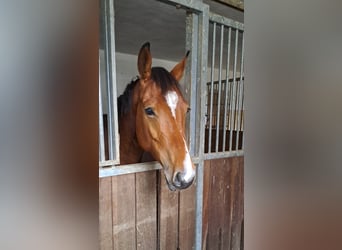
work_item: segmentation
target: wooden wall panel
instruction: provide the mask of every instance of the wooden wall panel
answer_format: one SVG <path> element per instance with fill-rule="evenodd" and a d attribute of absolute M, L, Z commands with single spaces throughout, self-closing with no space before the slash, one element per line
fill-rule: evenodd
<path fill-rule="evenodd" d="M 195 243 L 195 211 L 196 191 L 196 187 L 194 183 L 193 185 L 187 189 L 183 190 L 179 192 L 179 233 L 179 242 L 178 247 L 182 250 L 193 250 Z"/>
<path fill-rule="evenodd" d="M 210 195 L 208 200 L 210 208 L 209 207 L 208 221 L 209 219 L 208 230 L 208 236 L 207 240 L 209 249 L 228 249 L 230 241 L 229 240 L 230 223 L 229 219 L 230 201 L 230 185 L 228 181 L 230 175 L 231 169 L 229 162 L 231 158 L 229 159 L 220 159 L 211 161 L 210 176 Z"/>
<path fill-rule="evenodd" d="M 168 189 L 164 175 L 161 171 L 150 171 L 146 172 L 112 177 L 100 178 L 99 184 L 100 234 L 100 246 L 102 250 L 107 249 L 174 249 L 188 250 L 193 249 L 194 245 L 195 219 L 195 196 L 196 186 L 192 185 L 189 189 L 173 192 Z M 218 159 L 204 162 L 203 225 L 202 229 L 203 237 L 203 249 L 223 249 L 234 250 L 243 249 L 243 236 L 241 232 L 243 228 L 243 167 L 244 161 L 243 157 L 232 157 L 234 158 Z"/>
<path fill-rule="evenodd" d="M 147 171 L 149 172 L 136 173 L 136 217 L 137 249 L 142 250 L 146 250 L 157 249 L 157 171 Z"/>
<path fill-rule="evenodd" d="M 112 177 L 112 189 L 113 197 L 112 195 L 113 217 L 113 238 L 114 250 L 118 250 L 127 249 L 127 250 L 136 249 L 136 235 L 135 224 L 136 220 L 135 213 L 135 174 L 126 174 L 128 175 L 123 175 Z"/>
<path fill-rule="evenodd" d="M 203 249 L 240 249 L 241 241 L 241 234 L 243 215 L 243 157 L 232 157 L 234 158 L 218 159 L 205 162 L 204 179 L 203 214 Z"/>
<path fill-rule="evenodd" d="M 99 240 L 100 250 L 112 250 L 113 246 L 112 237 L 112 187 L 112 180 L 110 176 L 105 178 L 100 178 L 99 181 Z"/>
<path fill-rule="evenodd" d="M 240 237 L 240 249 L 243 250 L 244 248 L 244 197 L 245 199 L 244 192 L 244 157 L 240 157 L 240 163 L 239 161 L 240 167 L 240 184 L 241 182 L 240 189 L 240 210 L 239 209 L 240 213 L 239 216 L 240 220 L 239 223 L 241 224 Z"/>
<path fill-rule="evenodd" d="M 206 160 L 208 161 L 204 161 L 204 165 L 203 182 L 203 201 L 202 220 L 202 245 L 203 245 L 202 249 L 207 249 L 208 225 L 209 204 L 208 199 L 209 201 L 210 185 L 210 174 L 211 160 Z"/>
<path fill-rule="evenodd" d="M 232 212 L 231 219 L 232 217 L 231 230 L 231 237 L 232 241 L 231 245 L 231 249 L 240 249 L 241 239 L 241 233 L 243 213 L 243 157 L 236 157 L 232 158 L 233 162 L 233 166 L 237 166 L 233 168 L 233 172 L 231 176 L 232 187 L 234 188 L 233 192 L 234 196 L 232 200 Z"/>
<path fill-rule="evenodd" d="M 175 191 L 173 192 L 169 190 L 165 180 L 164 174 L 159 170 L 160 174 L 159 178 L 160 182 L 159 195 L 159 207 L 158 211 L 159 215 L 159 246 L 161 250 L 177 249 L 178 243 L 178 204 L 179 192 Z"/>

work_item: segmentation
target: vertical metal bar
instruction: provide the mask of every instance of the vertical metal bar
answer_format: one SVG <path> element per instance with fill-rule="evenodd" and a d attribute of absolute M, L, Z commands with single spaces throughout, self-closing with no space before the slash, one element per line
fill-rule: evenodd
<path fill-rule="evenodd" d="M 196 197 L 195 218 L 195 249 L 197 250 L 201 250 L 202 248 L 202 231 L 203 217 L 202 219 L 203 213 L 203 181 L 204 165 L 204 161 L 202 160 L 201 159 L 197 166 L 196 171 L 197 169 L 196 178 Z"/>
<path fill-rule="evenodd" d="M 197 83 L 197 66 L 198 62 L 197 58 L 198 52 L 198 16 L 190 12 L 187 12 L 186 19 L 186 50 L 190 50 L 190 57 L 188 60 L 186 73 L 185 78 L 185 94 L 188 100 L 190 100 L 189 104 L 190 106 L 190 113 L 187 119 L 187 131 L 189 146 L 190 156 L 198 156 L 199 144 L 199 137 L 195 135 L 198 134 L 199 128 L 199 120 L 200 118 L 197 110 L 200 106 L 197 103 L 197 90 L 198 92 Z"/>
<path fill-rule="evenodd" d="M 109 160 L 113 160 L 113 149 L 114 147 L 112 137 L 113 139 L 113 127 L 111 122 L 112 118 L 112 114 L 111 105 L 112 101 L 111 90 L 111 75 L 110 66 L 111 62 L 110 43 L 110 23 L 109 18 L 110 20 L 109 0 L 104 0 L 104 7 L 105 23 L 104 21 L 105 29 L 105 47 L 106 77 L 106 84 L 107 88 L 106 89 L 107 98 L 108 104 L 107 102 L 108 112 L 107 120 L 108 134 L 108 151 L 109 155 L 108 156 Z"/>
<path fill-rule="evenodd" d="M 242 85 L 242 111 L 241 126 L 242 135 L 241 150 L 244 150 L 244 136 L 245 138 L 244 131 L 244 80 L 243 78 L 241 85 L 242 83 L 241 87 Z"/>
<path fill-rule="evenodd" d="M 103 120 L 102 102 L 101 83 L 101 71 L 100 64 L 101 66 L 100 57 L 99 59 L 99 161 L 101 162 L 105 161 L 105 156 L 104 137 L 104 133 Z"/>
<path fill-rule="evenodd" d="M 237 150 L 237 146 L 236 144 L 237 140 L 236 139 L 238 135 L 237 128 L 238 118 L 238 114 L 239 110 L 238 109 L 239 105 L 239 101 L 240 85 L 240 80 L 239 80 L 236 75 L 236 91 L 234 95 L 235 95 L 235 104 L 234 121 L 234 128 L 236 135 L 234 142 L 233 140 L 233 145 L 235 145 L 235 149 Z"/>
<path fill-rule="evenodd" d="M 244 117 L 245 119 L 244 113 L 245 109 L 244 106 L 245 108 L 244 99 L 244 92 L 245 94 L 244 89 L 244 64 L 242 64 L 243 70 L 241 70 L 242 74 L 241 82 L 242 90 L 242 111 L 241 126 L 241 130 L 243 134 L 242 135 L 242 140 L 241 144 L 242 144 L 241 150 L 244 150 L 244 140 L 245 136 L 244 131 Z M 243 52 L 244 50 L 244 41 L 243 43 Z M 244 57 L 244 52 L 243 54 L 243 59 Z"/>
<path fill-rule="evenodd" d="M 238 41 L 238 29 L 236 29 L 235 36 L 235 42 L 234 61 L 233 77 L 232 88 L 232 103 L 231 110 L 232 114 L 230 122 L 230 130 L 229 147 L 229 151 L 233 150 L 232 149 L 232 143 L 233 131 L 235 127 L 235 123 L 236 107 L 236 88 L 235 90 L 236 84 L 236 73 L 237 59 Z"/>
<path fill-rule="evenodd" d="M 237 143 L 238 131 L 238 127 L 237 129 L 238 124 L 239 102 L 240 102 L 239 97 L 240 89 L 240 81 L 241 80 L 237 79 L 237 75 L 236 77 L 236 92 L 234 93 L 235 97 L 235 104 L 234 121 L 234 128 L 236 135 L 234 142 L 233 140 L 233 145 L 235 145 L 235 149 L 238 150 L 237 147 L 239 146 L 235 143 Z"/>
<path fill-rule="evenodd" d="M 238 151 L 239 142 L 239 138 L 241 121 L 243 115 L 242 114 L 242 96 L 243 90 L 242 86 L 243 82 L 243 73 L 244 53 L 244 33 L 242 32 L 241 50 L 240 69 L 240 79 L 239 84 L 238 101 L 237 127 L 236 146 Z"/>
<path fill-rule="evenodd" d="M 227 119 L 229 111 L 229 107 L 228 106 L 228 111 L 227 113 L 227 108 L 228 102 L 230 99 L 230 85 L 229 81 L 230 63 L 230 59 L 231 41 L 231 27 L 229 27 L 228 32 L 228 36 L 227 55 L 227 63 L 226 70 L 225 95 L 224 114 L 224 119 L 223 130 L 224 128 L 223 135 L 223 151 L 225 151 L 226 141 L 227 122 Z M 228 93 L 228 88 L 229 90 L 229 96 Z"/>
<path fill-rule="evenodd" d="M 113 85 L 112 92 L 112 96 L 114 97 L 113 102 L 113 110 L 114 112 L 113 121 L 115 129 L 114 132 L 114 136 L 113 140 L 115 140 L 115 160 L 119 163 L 120 159 L 119 144 L 119 139 L 118 122 L 117 101 L 117 94 L 116 73 L 116 67 L 115 46 L 115 21 L 114 0 L 112 0 L 111 3 L 111 16 L 110 14 L 112 26 L 111 31 L 111 47 L 112 69 L 111 67 L 112 75 L 112 87 Z"/>
<path fill-rule="evenodd" d="M 222 81 L 222 59 L 223 49 L 224 31 L 224 26 L 225 25 L 221 24 L 220 44 L 219 65 L 219 74 L 218 91 L 217 110 L 216 130 L 216 143 L 215 152 L 218 152 L 219 138 L 220 120 L 221 99 L 221 95 L 222 85 L 221 87 Z"/>
<path fill-rule="evenodd" d="M 200 91 L 198 91 L 198 100 L 200 104 L 201 109 L 200 110 L 200 128 L 199 135 L 200 139 L 199 144 L 199 163 L 197 168 L 196 193 L 196 207 L 195 214 L 196 212 L 195 233 L 195 250 L 202 250 L 202 233 L 203 199 L 203 183 L 204 161 L 203 163 L 204 155 L 205 127 L 205 115 L 206 111 L 205 108 L 205 104 L 207 97 L 207 58 L 208 50 L 209 16 L 209 6 L 203 3 L 203 12 L 199 14 L 198 25 L 198 32 L 199 34 L 198 39 L 199 43 L 198 50 L 198 61 L 199 59 L 198 68 L 198 76 L 199 81 Z"/>
<path fill-rule="evenodd" d="M 211 68 L 211 75 L 210 100 L 210 104 L 209 123 L 209 128 L 208 147 L 208 153 L 212 152 L 211 151 L 212 130 L 212 125 L 213 107 L 213 102 L 214 84 L 214 73 L 215 67 L 214 69 L 215 63 L 215 54 L 216 36 L 216 24 L 214 21 L 213 26 L 213 36 L 212 41 L 213 39 L 212 45 L 212 49 Z"/>
<path fill-rule="evenodd" d="M 201 2 L 203 1 L 173 0 L 162 0 L 168 3 L 183 5 L 187 7 L 196 9 L 195 13 L 198 17 L 197 21 L 198 23 L 198 52 L 196 58 L 198 59 L 197 70 L 197 82 L 200 86 L 200 91 L 197 91 L 197 103 L 200 104 L 199 129 L 199 162 L 197 167 L 196 190 L 196 216 L 195 239 L 195 250 L 202 250 L 202 221 L 203 199 L 203 166 L 204 152 L 205 130 L 205 116 L 206 112 L 205 108 L 207 97 L 207 68 L 208 40 L 209 20 L 209 6 Z"/>
<path fill-rule="evenodd" d="M 116 80 L 116 74 L 115 51 L 115 28 L 114 21 L 115 23 L 114 10 L 114 0 L 107 0 L 105 5 L 106 17 L 106 60 L 107 78 L 108 112 L 108 133 L 109 155 L 109 159 L 119 162 L 119 140 L 118 127 L 117 106 L 117 102 L 116 95 L 117 97 Z"/>
<path fill-rule="evenodd" d="M 210 130 L 209 129 L 209 124 L 210 108 L 210 100 L 208 99 L 210 99 L 207 95 L 206 104 L 206 129 Z M 210 83 L 207 83 L 207 92 L 209 96 L 210 90 Z"/>

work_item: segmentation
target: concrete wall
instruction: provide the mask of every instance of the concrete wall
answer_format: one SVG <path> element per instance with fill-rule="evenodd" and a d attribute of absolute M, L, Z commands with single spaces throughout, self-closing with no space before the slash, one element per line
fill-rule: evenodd
<path fill-rule="evenodd" d="M 137 55 L 126 54 L 117 52 L 116 55 L 116 70 L 117 92 L 118 96 L 122 94 L 124 90 L 128 83 L 134 78 L 138 75 L 137 62 Z M 107 103 L 106 92 L 107 94 L 106 82 L 104 54 L 104 50 L 100 50 L 99 54 L 100 56 L 100 76 L 101 80 L 102 100 L 103 104 Z M 160 66 L 170 71 L 178 63 L 175 62 L 154 58 L 152 60 L 152 66 Z M 107 108 L 105 104 L 103 112 L 106 114 L 107 112 Z"/>
<path fill-rule="evenodd" d="M 137 55 L 133 55 L 120 53 L 116 53 L 116 60 L 117 66 L 116 64 L 117 76 L 117 87 L 118 95 L 120 95 L 124 90 L 127 84 L 131 82 L 132 78 L 133 78 L 139 74 L 138 72 L 137 65 Z M 163 67 L 168 70 L 171 71 L 173 67 L 178 63 L 176 62 L 153 58 L 152 61 L 152 67 L 155 66 L 159 66 Z"/>

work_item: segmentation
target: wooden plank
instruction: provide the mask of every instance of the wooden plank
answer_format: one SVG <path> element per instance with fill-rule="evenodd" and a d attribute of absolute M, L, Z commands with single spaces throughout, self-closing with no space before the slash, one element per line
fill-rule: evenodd
<path fill-rule="evenodd" d="M 105 178 L 100 178 L 99 181 L 99 240 L 101 250 L 113 250 L 112 233 L 112 180 L 110 176 Z"/>
<path fill-rule="evenodd" d="M 235 176 L 236 178 L 237 167 L 233 164 L 237 162 L 233 160 L 235 159 L 232 159 L 231 162 L 231 169 L 232 169 L 231 173 L 229 177 L 230 189 L 230 199 L 229 224 L 230 224 L 229 233 L 230 242 L 229 249 L 233 249 L 234 241 L 235 238 L 236 240 L 235 233 L 235 229 L 234 224 L 236 220 L 234 214 L 234 205 L 236 197 L 236 183 Z"/>
<path fill-rule="evenodd" d="M 125 249 L 129 250 L 132 249 L 136 249 L 136 245 L 135 214 L 135 174 L 127 174 L 129 175 L 124 175 L 112 177 L 112 191 L 113 221 L 113 241 L 114 249 L 120 250 Z"/>
<path fill-rule="evenodd" d="M 232 193 L 232 197 L 231 208 L 232 206 L 231 215 L 231 250 L 239 250 L 241 241 L 241 217 L 243 208 L 242 197 L 242 182 L 241 159 L 243 157 L 233 157 L 232 160 L 232 170 L 231 179 Z"/>
<path fill-rule="evenodd" d="M 159 207 L 158 212 L 159 234 L 159 249 L 164 250 L 173 249 L 177 249 L 178 243 L 178 198 L 179 192 L 177 191 L 172 192 L 168 188 L 165 179 L 164 174 L 159 170 Z"/>
<path fill-rule="evenodd" d="M 202 220 L 202 249 L 208 249 L 207 243 L 208 231 L 208 223 L 209 203 L 210 183 L 210 173 L 211 161 L 207 159 L 204 163 L 203 183 L 203 201 Z"/>
<path fill-rule="evenodd" d="M 208 228 L 207 249 L 229 249 L 229 234 L 230 228 L 229 217 L 231 204 L 230 200 L 231 200 L 229 189 L 230 191 L 230 186 L 228 181 L 231 173 L 231 163 L 230 165 L 231 157 L 226 159 L 217 159 L 211 161 L 211 167 L 209 203 L 210 209 L 209 207 L 208 221 L 209 219 Z"/>
<path fill-rule="evenodd" d="M 239 217 L 240 229 L 240 249 L 244 249 L 244 209 L 244 157 L 239 157 L 240 175 L 240 211 Z"/>
<path fill-rule="evenodd" d="M 232 188 L 232 192 L 231 209 L 232 207 L 230 214 L 231 212 L 231 232 L 230 236 L 231 238 L 231 242 L 230 249 L 235 249 L 236 247 L 237 238 L 236 235 L 236 224 L 237 218 L 236 220 L 236 215 L 237 209 L 236 211 L 236 206 L 237 192 L 238 194 L 236 179 L 237 172 L 238 170 L 236 166 L 233 166 L 232 171 L 232 175 L 230 176 L 230 180 Z M 236 164 L 236 161 L 233 162 Z"/>
<path fill-rule="evenodd" d="M 234 189 L 233 185 L 235 185 L 231 182 L 231 178 L 234 166 L 234 160 L 232 160 L 236 157 L 229 157 L 226 162 L 227 174 L 225 177 L 225 183 L 226 187 L 225 192 L 225 197 L 226 203 L 225 207 L 226 211 L 224 215 L 224 219 L 223 220 L 225 224 L 224 229 L 224 239 L 223 246 L 224 244 L 224 249 L 230 249 L 231 241 L 231 232 L 232 220 L 231 216 L 232 206 L 234 198 Z"/>
<path fill-rule="evenodd" d="M 146 250 L 157 249 L 157 184 L 157 171 L 147 171 L 149 172 L 136 173 L 136 217 L 137 249 L 142 250 Z"/>
<path fill-rule="evenodd" d="M 235 187 L 234 194 L 233 206 L 232 217 L 233 221 L 232 222 L 232 235 L 231 233 L 232 241 L 232 249 L 234 250 L 238 250 L 240 249 L 241 239 L 241 233 L 243 213 L 243 157 L 234 157 L 233 159 L 233 163 L 234 167 L 233 170 L 232 179 L 234 183 L 234 189 Z"/>
<path fill-rule="evenodd" d="M 179 230 L 178 235 L 179 241 L 178 248 L 182 250 L 190 250 L 194 249 L 195 243 L 195 211 L 196 191 L 196 187 L 195 183 L 188 188 L 179 192 Z"/>

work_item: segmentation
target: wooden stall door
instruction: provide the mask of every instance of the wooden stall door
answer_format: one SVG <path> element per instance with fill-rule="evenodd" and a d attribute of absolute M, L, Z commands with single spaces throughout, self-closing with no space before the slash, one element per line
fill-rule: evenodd
<path fill-rule="evenodd" d="M 186 190 L 174 192 L 169 191 L 163 173 L 159 171 L 148 171 L 148 172 L 101 178 L 99 184 L 100 196 L 100 246 L 102 250 L 113 249 L 136 249 L 189 250 L 194 249 L 195 215 L 195 184 Z M 210 250 L 214 249 L 235 250 L 244 249 L 242 244 L 243 216 L 243 157 L 228 158 L 205 161 L 204 169 L 203 218 L 203 249 Z"/>
<path fill-rule="evenodd" d="M 243 207 L 243 157 L 231 157 L 233 158 L 218 159 L 207 161 L 205 162 L 204 173 L 203 216 L 203 240 L 202 238 L 203 248 L 208 250 L 215 249 L 240 250 L 242 246 L 241 243 L 242 239 Z"/>

